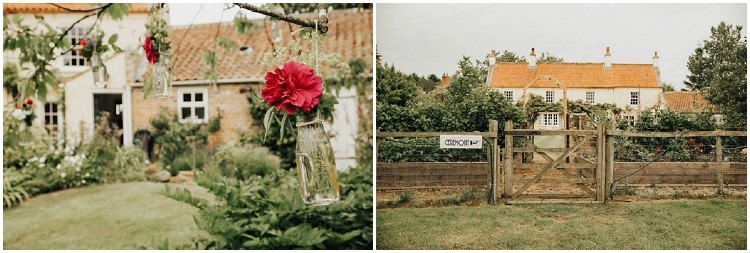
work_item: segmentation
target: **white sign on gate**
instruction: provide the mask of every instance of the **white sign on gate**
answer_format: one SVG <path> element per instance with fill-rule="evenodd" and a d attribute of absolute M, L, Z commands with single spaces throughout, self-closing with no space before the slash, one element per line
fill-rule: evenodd
<path fill-rule="evenodd" d="M 449 149 L 482 149 L 482 136 L 468 135 L 440 135 L 440 148 Z"/>

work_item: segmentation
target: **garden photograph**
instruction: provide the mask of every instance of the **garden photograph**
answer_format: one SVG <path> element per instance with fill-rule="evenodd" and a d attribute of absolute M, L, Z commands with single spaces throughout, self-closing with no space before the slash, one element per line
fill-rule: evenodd
<path fill-rule="evenodd" d="M 376 111 L 375 130 L 376 250 L 747 250 L 747 7 L 745 3 L 723 4 L 521 4 L 499 3 L 456 4 L 411 4 L 379 3 L 376 7 Z"/>
<path fill-rule="evenodd" d="M 3 250 L 241 250 L 314 249 L 369 250 L 374 249 L 373 140 L 374 79 L 373 4 L 367 3 L 3 3 Z"/>

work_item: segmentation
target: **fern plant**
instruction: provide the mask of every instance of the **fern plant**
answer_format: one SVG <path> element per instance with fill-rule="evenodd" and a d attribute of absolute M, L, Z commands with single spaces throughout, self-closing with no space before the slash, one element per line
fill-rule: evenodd
<path fill-rule="evenodd" d="M 7 207 L 9 208 L 17 204 L 21 203 L 30 197 L 30 196 L 23 187 L 23 181 L 25 180 L 25 176 L 22 174 L 10 169 L 4 169 L 3 174 L 3 207 Z"/>

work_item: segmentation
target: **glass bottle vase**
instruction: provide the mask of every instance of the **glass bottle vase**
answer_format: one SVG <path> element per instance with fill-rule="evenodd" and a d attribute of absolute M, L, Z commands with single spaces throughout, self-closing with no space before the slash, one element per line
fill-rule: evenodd
<path fill-rule="evenodd" d="M 338 201 L 340 197 L 340 191 L 337 179 L 335 162 L 333 148 L 323 127 L 322 121 L 317 115 L 303 114 L 296 116 L 297 121 L 296 126 L 297 138 L 296 149 L 295 153 L 298 172 L 301 185 L 301 193 L 304 203 L 310 205 L 327 205 Z"/>
<path fill-rule="evenodd" d="M 95 86 L 101 88 L 107 86 L 109 76 L 106 67 L 103 62 L 101 58 L 101 54 L 98 52 L 93 52 L 91 59 L 91 68 L 94 79 Z"/>
<path fill-rule="evenodd" d="M 160 54 L 157 62 L 154 66 L 152 72 L 152 93 L 154 97 L 159 98 L 166 98 L 170 97 L 171 93 L 171 87 L 172 75 L 169 63 L 169 54 L 161 53 Z"/>

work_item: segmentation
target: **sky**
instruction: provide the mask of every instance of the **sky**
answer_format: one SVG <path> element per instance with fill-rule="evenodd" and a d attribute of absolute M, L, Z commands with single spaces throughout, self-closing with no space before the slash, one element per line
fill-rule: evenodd
<path fill-rule="evenodd" d="M 381 61 L 393 65 L 403 72 L 426 76 L 430 74 L 440 76 L 444 73 L 453 74 L 458 70 L 457 62 L 464 56 L 482 60 L 493 49 L 501 52 L 507 50 L 527 57 L 533 47 L 537 55 L 547 51 L 552 55 L 564 58 L 565 62 L 603 62 L 606 47 L 611 47 L 612 63 L 631 63 L 650 64 L 655 50 L 658 54 L 662 82 L 673 84 L 677 90 L 685 87 L 683 83 L 689 73 L 687 66 L 688 57 L 710 36 L 710 28 L 724 21 L 730 24 L 743 26 L 742 36 L 746 36 L 747 13 L 746 4 L 489 4 L 376 4 L 376 42 L 378 51 L 382 56 Z"/>
<path fill-rule="evenodd" d="M 241 9 L 239 7 L 225 8 L 225 4 L 219 3 L 170 3 L 170 22 L 172 26 L 187 26 L 192 23 L 197 24 L 223 22 L 227 22 L 232 21 L 235 16 Z M 246 10 L 242 10 L 246 14 L 249 19 L 262 18 L 266 16 L 251 12 Z M 250 4 L 258 6 L 262 4 L 254 3 Z"/>

